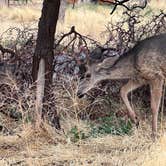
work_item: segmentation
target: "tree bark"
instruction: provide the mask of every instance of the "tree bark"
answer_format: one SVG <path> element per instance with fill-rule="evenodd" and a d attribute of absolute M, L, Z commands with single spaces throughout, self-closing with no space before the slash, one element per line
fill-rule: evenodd
<path fill-rule="evenodd" d="M 54 38 L 55 32 L 59 14 L 60 2 L 60 0 L 44 0 L 43 5 L 42 13 L 41 17 L 39 21 L 38 28 L 38 33 L 35 51 L 33 58 L 33 63 L 32 74 L 33 82 L 37 81 L 37 79 L 39 67 L 40 60 L 43 59 L 45 63 L 45 79 L 44 96 L 46 96 L 48 94 L 48 90 L 51 84 L 52 84 L 53 68 L 53 60 L 54 52 L 53 54 Z M 57 122 L 57 129 L 59 126 L 59 122 Z M 45 97 L 44 98 L 48 100 L 50 100 Z"/>

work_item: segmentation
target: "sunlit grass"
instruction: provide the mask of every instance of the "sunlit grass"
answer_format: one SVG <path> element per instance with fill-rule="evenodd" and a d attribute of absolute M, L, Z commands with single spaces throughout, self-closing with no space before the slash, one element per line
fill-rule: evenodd
<path fill-rule="evenodd" d="M 116 11 L 115 11 L 113 15 L 110 15 L 111 10 L 112 12 L 112 7 L 110 6 L 94 5 L 90 4 L 86 4 L 84 5 L 77 6 L 73 9 L 72 10 L 72 6 L 69 6 L 66 11 L 66 15 L 63 23 L 59 23 L 57 31 L 60 32 L 69 31 L 70 27 L 74 25 L 76 28 L 76 30 L 85 35 L 88 35 L 97 40 L 103 43 L 107 40 L 107 36 L 105 36 L 103 32 L 106 30 L 106 25 L 110 22 L 116 22 L 122 18 L 124 9 L 122 7 L 118 7 Z M 163 0 L 158 3 L 154 1 L 152 1 L 142 13 L 146 13 L 147 14 L 145 20 L 148 20 L 149 15 L 152 15 L 152 13 L 157 13 L 161 10 L 159 9 L 166 10 L 166 6 L 164 4 L 164 0 Z"/>
<path fill-rule="evenodd" d="M 23 22 L 38 21 L 38 19 L 40 15 L 40 10 L 32 7 L 31 8 L 29 7 L 23 6 L 25 7 L 12 7 L 8 8 L 6 7 L 0 8 L 0 17 L 4 22 L 6 21 Z"/>
<path fill-rule="evenodd" d="M 117 21 L 122 18 L 123 14 L 122 15 L 123 9 L 122 7 L 118 7 L 116 11 L 115 11 L 113 15 L 109 15 L 113 7 L 104 5 L 83 4 L 79 4 L 81 5 L 76 5 L 74 9 L 73 10 L 72 6 L 68 6 L 63 24 L 62 22 L 58 24 L 57 33 L 69 31 L 71 26 L 75 26 L 77 31 L 85 35 L 89 35 L 90 36 L 96 40 L 103 42 L 107 39 L 105 35 L 101 32 L 103 32 L 106 30 L 106 26 L 110 21 L 113 22 Z M 15 26 L 19 25 L 20 26 L 22 22 L 36 22 L 36 27 L 39 18 L 41 14 L 41 5 L 39 4 L 38 3 L 37 7 L 34 5 L 20 7 L 2 8 L 0 10 L 0 20 L 2 20 L 2 24 L 0 30 L 1 33 L 5 28 L 6 26 L 6 29 L 10 26 L 14 25 Z M 145 11 L 145 12 L 148 11 L 150 15 L 152 12 L 157 13 L 160 9 L 166 11 L 166 9 L 165 0 L 160 0 L 158 3 L 157 0 L 152 0 Z M 147 17 L 148 20 L 148 14 L 146 17 Z"/>

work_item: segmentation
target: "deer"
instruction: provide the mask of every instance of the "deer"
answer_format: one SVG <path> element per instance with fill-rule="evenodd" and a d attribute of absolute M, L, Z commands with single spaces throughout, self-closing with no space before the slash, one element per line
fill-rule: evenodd
<path fill-rule="evenodd" d="M 13 50 L 6 48 L 4 48 L 0 43 L 0 85 L 2 84 L 6 84 L 10 79 L 15 77 L 17 73 L 17 71 L 19 64 L 19 58 Z"/>
<path fill-rule="evenodd" d="M 131 49 L 122 55 L 120 56 L 116 55 L 103 59 L 103 54 L 108 54 L 109 52 L 102 48 L 97 48 L 90 53 L 89 61 L 86 65 L 86 72 L 83 77 L 80 81 L 78 87 L 77 96 L 80 98 L 87 94 L 89 90 L 96 87 L 98 83 L 104 80 L 128 80 L 127 84 L 121 87 L 120 95 L 124 103 L 127 108 L 127 112 L 128 116 L 134 124 L 139 125 L 139 119 L 133 109 L 130 103 L 128 98 L 128 94 L 136 89 L 145 85 L 149 85 L 150 87 L 151 100 L 152 122 L 152 136 L 155 137 L 157 136 L 157 128 L 158 114 L 161 101 L 164 83 L 166 76 L 166 33 L 150 37 L 146 39 L 140 41 Z"/>
<path fill-rule="evenodd" d="M 5 62 L 0 62 L 0 85 L 3 84 L 5 84 L 9 82 L 11 78 L 13 78 L 14 73 L 15 75 L 16 69 L 18 64 L 16 63 L 12 63 L 4 61 Z"/>

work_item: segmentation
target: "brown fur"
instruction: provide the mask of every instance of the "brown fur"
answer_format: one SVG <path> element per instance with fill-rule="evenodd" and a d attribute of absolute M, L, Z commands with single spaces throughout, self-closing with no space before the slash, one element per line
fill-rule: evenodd
<path fill-rule="evenodd" d="M 101 62 L 97 62 L 91 63 L 88 67 L 88 75 L 92 76 L 85 78 L 80 82 L 78 90 L 78 95 L 87 93 L 90 89 L 94 88 L 97 83 L 103 80 L 108 79 L 112 80 L 129 79 L 128 83 L 121 88 L 121 96 L 128 110 L 128 114 L 131 119 L 134 123 L 138 124 L 138 119 L 129 102 L 128 97 L 128 93 L 144 85 L 149 84 L 151 89 L 151 98 L 152 120 L 152 129 L 154 136 L 157 132 L 157 120 L 160 103 L 162 95 L 162 90 L 166 74 L 166 34 L 162 34 L 157 36 L 152 37 L 139 42 L 135 47 L 125 54 L 120 57 L 114 58 L 116 57 L 110 57 Z"/>

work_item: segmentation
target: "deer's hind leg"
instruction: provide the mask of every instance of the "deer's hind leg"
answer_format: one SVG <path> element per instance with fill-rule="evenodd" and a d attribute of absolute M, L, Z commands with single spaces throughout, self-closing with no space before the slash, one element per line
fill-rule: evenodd
<path fill-rule="evenodd" d="M 139 121 L 135 113 L 132 108 L 130 103 L 128 99 L 128 94 L 134 90 L 144 85 L 145 83 L 136 82 L 131 80 L 129 80 L 129 82 L 121 88 L 121 96 L 126 106 L 128 111 L 128 115 L 132 121 L 133 122 L 136 124 L 137 127 L 139 125 Z"/>
<path fill-rule="evenodd" d="M 155 79 L 157 80 L 152 80 L 150 84 L 151 94 L 151 102 L 152 118 L 152 133 L 154 137 L 157 133 L 157 122 L 159 109 L 161 100 L 163 87 L 164 81 L 163 79 Z"/>

